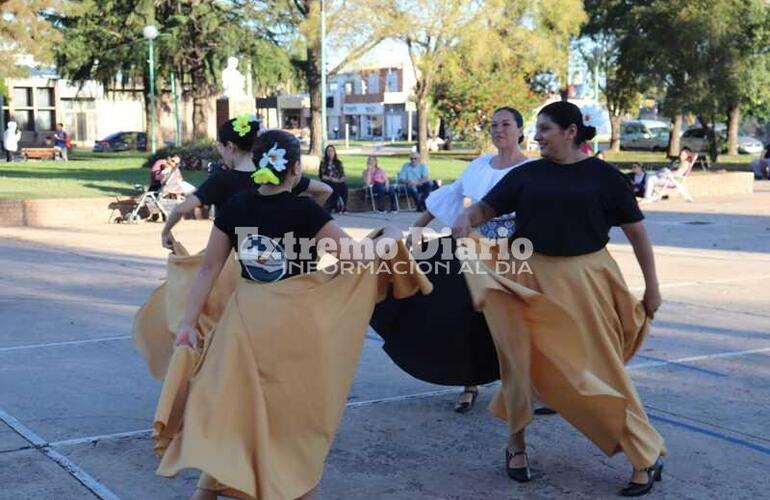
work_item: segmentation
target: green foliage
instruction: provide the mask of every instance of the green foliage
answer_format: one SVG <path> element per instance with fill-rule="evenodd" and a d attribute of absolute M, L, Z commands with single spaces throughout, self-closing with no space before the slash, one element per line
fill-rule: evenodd
<path fill-rule="evenodd" d="M 221 159 L 217 149 L 215 141 L 207 141 L 202 141 L 191 142 L 176 146 L 169 146 L 158 150 L 154 155 L 150 155 L 142 165 L 143 168 L 150 168 L 157 160 L 167 158 L 174 155 L 179 155 L 181 162 L 181 168 L 185 170 L 205 170 L 207 166 L 208 162 Z"/>
<path fill-rule="evenodd" d="M 15 76 L 24 76 L 26 68 L 16 65 L 15 55 L 23 55 L 30 56 L 38 65 L 51 62 L 51 47 L 59 41 L 58 34 L 44 14 L 48 12 L 60 12 L 70 7 L 62 0 L 2 0 L 0 4 L 0 45 L 3 55 L 0 59 L 0 80 Z"/>
<path fill-rule="evenodd" d="M 487 17 L 478 26 L 464 34 L 442 63 L 432 92 L 433 102 L 451 130 L 471 140 L 481 149 L 488 144 L 487 127 L 493 111 L 503 105 L 513 106 L 525 113 L 542 99 L 535 84 L 546 73 L 559 75 L 566 64 L 566 46 L 570 37 L 577 33 L 584 14 L 579 1 L 558 2 L 546 1 L 528 2 L 509 0 L 504 2 L 488 1 L 481 8 Z"/>

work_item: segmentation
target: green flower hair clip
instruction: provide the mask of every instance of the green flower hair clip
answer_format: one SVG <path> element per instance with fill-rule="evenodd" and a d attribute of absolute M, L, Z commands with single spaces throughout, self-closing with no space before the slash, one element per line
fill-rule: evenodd
<path fill-rule="evenodd" d="M 241 137 L 245 136 L 252 130 L 250 123 L 251 118 L 249 114 L 245 113 L 238 116 L 233 123 L 233 130 Z"/>
<path fill-rule="evenodd" d="M 280 180 L 277 176 L 272 170 L 268 168 L 263 167 L 254 172 L 251 176 L 252 180 L 257 184 L 271 184 L 276 185 L 280 184 Z"/>

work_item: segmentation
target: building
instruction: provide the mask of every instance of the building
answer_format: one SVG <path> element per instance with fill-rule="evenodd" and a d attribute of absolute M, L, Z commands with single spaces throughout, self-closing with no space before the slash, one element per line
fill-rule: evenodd
<path fill-rule="evenodd" d="M 340 72 L 330 77 L 327 86 L 327 130 L 329 139 L 343 139 L 347 130 L 350 139 L 411 140 L 416 133 L 416 108 L 411 98 L 417 80 L 407 55 L 389 49 L 369 53 L 362 61 L 347 66 Z M 295 94 L 257 98 L 256 106 L 265 126 L 287 129 L 302 137 L 308 137 L 311 118 L 309 98 L 307 94 Z"/>
<path fill-rule="evenodd" d="M 16 121 L 22 134 L 21 146 L 36 146 L 48 144 L 57 123 L 62 122 L 76 147 L 90 149 L 96 141 L 118 131 L 128 131 L 145 132 L 147 121 L 143 90 L 140 84 L 106 88 L 98 82 L 90 82 L 80 85 L 64 80 L 52 69 L 32 69 L 28 78 L 6 78 L 7 99 L 3 99 L 0 126 L 4 131 L 5 125 L 10 119 Z M 165 141 L 174 141 L 176 124 L 173 104 L 169 92 L 159 95 L 159 107 L 158 120 L 160 131 Z M 192 138 L 192 123 L 193 105 L 191 99 L 180 98 L 179 109 L 182 139 L 186 140 Z M 208 100 L 208 120 L 207 127 L 209 137 L 216 137 L 216 97 Z"/>
<path fill-rule="evenodd" d="M 362 65 L 337 74 L 330 80 L 328 94 L 334 98 L 327 113 L 327 128 L 332 139 L 344 137 L 346 125 L 351 138 L 360 139 L 400 140 L 410 138 L 412 129 L 416 123 L 414 103 L 410 99 L 415 83 L 414 74 L 406 64 L 400 63 L 392 65 Z"/>

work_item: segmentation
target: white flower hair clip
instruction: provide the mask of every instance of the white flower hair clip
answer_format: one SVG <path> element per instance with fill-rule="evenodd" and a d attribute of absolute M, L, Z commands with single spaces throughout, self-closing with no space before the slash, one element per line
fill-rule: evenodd
<path fill-rule="evenodd" d="M 267 167 L 269 164 L 275 171 L 280 172 L 286 169 L 287 161 L 285 158 L 286 150 L 278 147 L 278 143 L 274 143 L 271 149 L 263 154 L 259 162 L 259 166 L 262 168 Z"/>

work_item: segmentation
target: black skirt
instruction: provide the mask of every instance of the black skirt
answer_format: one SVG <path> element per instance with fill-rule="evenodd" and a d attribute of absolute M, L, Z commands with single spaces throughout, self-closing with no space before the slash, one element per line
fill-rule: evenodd
<path fill-rule="evenodd" d="M 419 294 L 401 301 L 390 297 L 376 306 L 370 325 L 385 341 L 383 349 L 399 367 L 414 377 L 430 383 L 455 386 L 485 384 L 499 379 L 499 369 L 496 350 L 483 314 L 474 310 L 464 276 L 460 271 L 462 265 L 454 258 L 444 262 L 440 251 L 436 256 L 416 260 L 434 286 L 433 293 L 426 295 Z M 455 242 L 449 237 L 439 239 L 443 246 L 443 240 L 451 241 L 453 255 Z M 448 269 L 439 263 L 448 263 Z"/>

